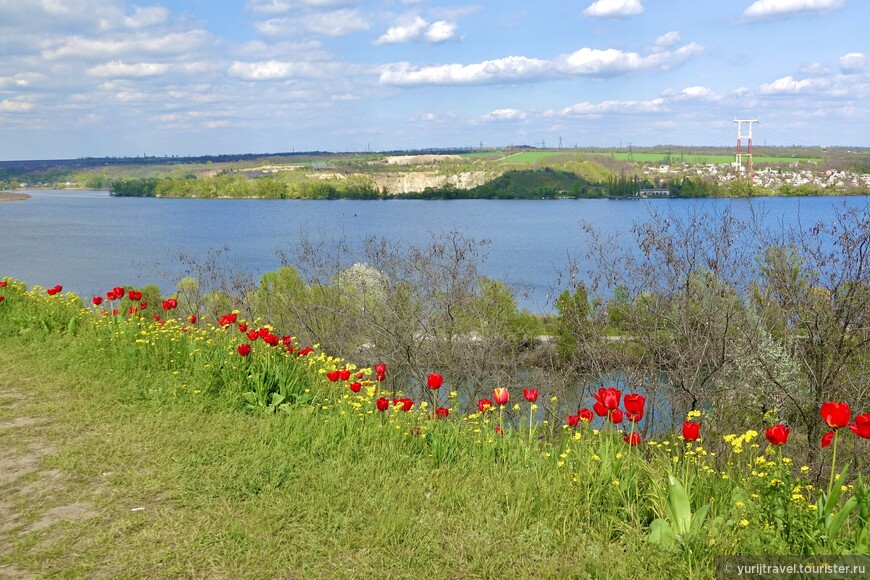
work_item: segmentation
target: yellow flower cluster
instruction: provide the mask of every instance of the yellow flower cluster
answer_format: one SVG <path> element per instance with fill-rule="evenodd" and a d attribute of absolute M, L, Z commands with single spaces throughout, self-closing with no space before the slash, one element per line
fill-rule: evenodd
<path fill-rule="evenodd" d="M 741 435 L 731 434 L 723 436 L 724 441 L 732 446 L 732 451 L 736 454 L 742 454 L 744 445 L 750 445 L 753 440 L 757 438 L 759 434 L 757 431 L 750 429 Z M 757 447 L 757 445 L 752 445 L 753 447 Z"/>

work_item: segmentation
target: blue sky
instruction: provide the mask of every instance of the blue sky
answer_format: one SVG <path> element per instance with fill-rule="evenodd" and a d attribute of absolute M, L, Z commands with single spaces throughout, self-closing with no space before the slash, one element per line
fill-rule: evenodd
<path fill-rule="evenodd" d="M 733 118 L 757 118 L 755 144 L 870 146 L 870 2 L 863 0 L 582 0 L 578 1 L 318 0 L 164 0 L 133 2 L 122 0 L 0 0 L 0 160 L 91 156 L 182 155 L 318 150 L 347 151 L 518 145 L 574 146 L 731 145 L 737 140 Z"/>

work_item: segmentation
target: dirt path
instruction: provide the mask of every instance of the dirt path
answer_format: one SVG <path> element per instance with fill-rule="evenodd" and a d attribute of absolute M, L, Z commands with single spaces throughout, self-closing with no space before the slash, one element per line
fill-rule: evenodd
<path fill-rule="evenodd" d="M 35 542 L 42 547 L 48 547 L 63 534 L 69 532 L 65 522 L 99 515 L 88 497 L 82 497 L 81 486 L 72 483 L 68 475 L 61 471 L 44 467 L 46 458 L 61 451 L 48 442 L 56 439 L 51 435 L 52 423 L 49 417 L 34 416 L 28 407 L 32 407 L 22 393 L 0 384 L 0 578 L 36 578 L 34 573 L 21 569 L 16 562 L 16 551 L 19 545 Z"/>

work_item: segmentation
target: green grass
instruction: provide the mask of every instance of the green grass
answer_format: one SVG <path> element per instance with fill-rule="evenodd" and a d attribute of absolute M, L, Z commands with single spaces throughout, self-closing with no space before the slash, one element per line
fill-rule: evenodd
<path fill-rule="evenodd" d="M 0 537 L 0 565 L 43 576 L 198 577 L 593 577 L 634 578 L 640 569 L 648 577 L 713 577 L 716 555 L 739 553 L 826 553 L 834 549 L 855 549 L 862 522 L 852 516 L 837 539 L 821 537 L 813 509 L 816 493 L 802 488 L 810 481 L 759 445 L 757 432 L 729 445 L 711 438 L 702 448 L 669 436 L 632 449 L 611 426 L 596 434 L 587 425 L 574 431 L 552 416 L 529 437 L 527 404 L 504 408 L 506 433 L 496 435 L 500 412 L 462 416 L 454 410 L 447 420 L 433 421 L 419 400 L 411 412 L 375 411 L 373 381 L 356 396 L 344 384 L 326 381 L 322 372 L 348 364 L 316 353 L 301 360 L 255 341 L 250 357 L 237 356 L 234 346 L 245 340 L 236 328 L 184 330 L 179 322 L 161 326 L 148 319 L 95 316 L 71 295 L 48 296 L 12 280 L 0 312 L 0 420 L 44 418 L 40 425 L 0 428 L 0 448 L 19 455 L 41 448 L 37 471 L 3 489 L 18 519 Z M 688 490 L 687 510 L 710 506 L 706 524 L 669 548 L 650 541 L 650 526 L 657 517 L 670 522 L 668 476 L 674 474 Z M 283 389 L 300 395 L 274 413 L 257 406 L 245 412 L 245 394 L 296 377 L 305 383 Z M 90 517 L 73 517 L 35 531 L 27 531 L 55 508 L 76 503 L 88 505 Z M 441 405 L 454 399 L 442 392 Z"/>
<path fill-rule="evenodd" d="M 672 151 L 669 156 L 664 152 L 646 153 L 640 152 L 630 153 L 622 151 L 616 152 L 586 152 L 582 155 L 597 157 L 608 157 L 622 161 L 632 161 L 640 163 L 667 163 L 669 158 L 671 164 L 683 162 L 695 164 L 726 164 L 734 162 L 736 156 L 730 155 L 683 154 L 678 151 Z M 780 164 L 822 162 L 822 158 L 810 157 L 801 157 L 803 158 L 754 155 L 752 160 L 756 165 L 763 164 Z"/>

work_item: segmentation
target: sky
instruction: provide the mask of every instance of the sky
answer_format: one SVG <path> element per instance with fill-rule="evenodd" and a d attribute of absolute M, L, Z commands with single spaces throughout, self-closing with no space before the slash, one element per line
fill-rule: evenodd
<path fill-rule="evenodd" d="M 738 137 L 734 119 L 759 119 L 753 127 L 755 145 L 870 146 L 870 0 L 467 0 L 141 0 L 0 0 L 0 160 L 118 156 L 385 150 L 524 145 L 549 148 L 678 145 L 734 146 Z"/>

